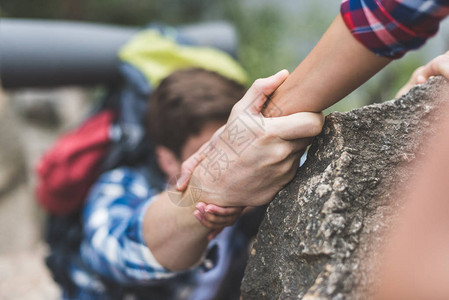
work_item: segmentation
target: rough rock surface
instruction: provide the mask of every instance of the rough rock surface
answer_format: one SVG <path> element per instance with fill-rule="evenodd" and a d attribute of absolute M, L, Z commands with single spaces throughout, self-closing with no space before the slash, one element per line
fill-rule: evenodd
<path fill-rule="evenodd" d="M 416 156 L 423 154 L 426 137 L 434 133 L 436 126 L 431 126 L 438 118 L 437 108 L 443 105 L 446 83 L 442 78 L 434 78 L 425 85 L 418 86 L 400 99 L 357 109 L 346 113 L 333 113 L 327 117 L 323 131 L 315 140 L 309 151 L 308 159 L 291 183 L 279 193 L 269 207 L 260 228 L 243 280 L 241 294 L 243 299 L 370 299 L 370 287 L 375 286 L 375 258 L 382 243 L 386 238 L 384 233 L 401 204 L 395 185 L 405 187 L 412 170 L 410 164 Z"/>

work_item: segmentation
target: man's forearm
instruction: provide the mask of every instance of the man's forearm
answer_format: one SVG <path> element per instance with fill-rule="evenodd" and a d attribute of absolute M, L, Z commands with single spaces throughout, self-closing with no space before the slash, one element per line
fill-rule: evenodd
<path fill-rule="evenodd" d="M 304 111 L 319 112 L 337 102 L 354 90 L 388 64 L 392 60 L 377 56 L 356 40 L 345 25 L 340 14 L 332 24 L 316 46 L 272 96 L 270 102 L 264 112 L 266 117 L 275 117 Z"/>
<path fill-rule="evenodd" d="M 211 231 L 206 228 L 194 217 L 193 212 L 195 209 L 194 205 L 186 207 L 176 206 L 171 200 L 167 192 L 163 192 L 154 199 L 147 211 L 144 218 L 144 234 L 145 240 L 153 255 L 160 264 L 169 270 L 176 271 L 188 269 L 200 260 L 208 244 L 207 236 Z M 187 197 L 190 193 L 186 192 L 183 197 Z"/>

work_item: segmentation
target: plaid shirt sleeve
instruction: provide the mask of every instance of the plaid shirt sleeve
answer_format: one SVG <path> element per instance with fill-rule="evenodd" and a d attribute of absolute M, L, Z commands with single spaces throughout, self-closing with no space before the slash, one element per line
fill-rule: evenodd
<path fill-rule="evenodd" d="M 439 26 L 439 22 L 449 14 L 449 0 L 343 0 L 341 7 L 341 14 L 345 23 L 355 38 L 377 55 L 395 59 L 401 57 L 410 50 L 416 49 L 423 45 L 427 39 L 435 34 L 438 30 Z"/>
<path fill-rule="evenodd" d="M 90 193 L 83 214 L 84 238 L 81 247 L 81 256 L 84 262 L 94 271 L 115 281 L 127 284 L 138 283 L 175 276 L 175 274 L 162 267 L 155 259 L 144 241 L 142 225 L 145 212 L 151 203 L 152 199 L 158 192 L 150 189 L 144 177 L 137 172 L 126 168 L 119 168 L 102 175 Z"/>

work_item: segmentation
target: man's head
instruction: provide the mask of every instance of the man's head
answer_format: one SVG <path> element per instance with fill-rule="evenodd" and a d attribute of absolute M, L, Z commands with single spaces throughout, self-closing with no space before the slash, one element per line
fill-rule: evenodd
<path fill-rule="evenodd" d="M 177 71 L 165 78 L 150 98 L 149 103 L 148 124 L 147 129 L 153 142 L 156 146 L 156 153 L 159 164 L 163 172 L 169 177 L 173 177 L 179 173 L 182 162 L 196 151 L 205 142 L 210 138 L 217 129 L 225 123 L 233 106 L 245 94 L 245 88 L 241 85 L 214 72 L 196 68 Z"/>

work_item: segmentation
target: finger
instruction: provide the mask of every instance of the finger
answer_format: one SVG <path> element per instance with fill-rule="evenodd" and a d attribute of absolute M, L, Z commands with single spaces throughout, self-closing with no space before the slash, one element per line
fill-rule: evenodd
<path fill-rule="evenodd" d="M 324 115 L 321 113 L 301 112 L 290 115 L 281 117 L 271 118 L 266 118 L 266 128 L 271 134 L 279 137 L 286 140 L 292 140 L 296 139 L 309 137 L 313 137 L 317 135 L 321 132 L 324 122 Z"/>
<path fill-rule="evenodd" d="M 242 211 L 244 207 L 223 207 L 212 204 L 208 204 L 205 208 L 205 212 L 207 213 L 211 213 L 217 215 L 225 216 L 226 215 L 233 215 L 240 214 Z"/>
<path fill-rule="evenodd" d="M 426 77 L 422 75 L 418 75 L 416 80 L 417 84 L 421 84 L 426 82 Z"/>
<path fill-rule="evenodd" d="M 296 153 L 303 152 L 307 146 L 311 144 L 314 139 L 313 137 L 310 137 L 306 138 L 302 138 L 294 140 L 289 140 L 285 142 L 288 143 L 289 143 L 291 148 L 291 152 L 294 153 Z"/>
<path fill-rule="evenodd" d="M 203 215 L 199 210 L 195 210 L 193 214 L 196 219 L 197 219 L 201 224 L 204 218 Z"/>
<path fill-rule="evenodd" d="M 214 229 L 218 229 L 228 226 L 230 226 L 226 224 L 224 225 L 220 223 L 214 223 L 209 221 L 205 219 L 202 219 L 200 222 L 203 226 L 209 229 L 216 230 Z"/>
<path fill-rule="evenodd" d="M 287 183 L 291 181 L 295 175 L 300 165 L 300 160 L 303 153 L 298 153 L 298 154 L 295 158 L 293 163 L 292 164 L 290 169 L 287 173 L 286 175 L 287 177 L 286 181 Z"/>
<path fill-rule="evenodd" d="M 261 112 L 263 106 L 268 98 L 286 79 L 289 75 L 288 71 L 284 69 L 273 75 L 269 77 L 265 78 L 257 79 L 248 90 L 243 98 L 239 101 L 238 106 L 244 109 L 248 109 L 248 113 L 257 114 Z"/>
<path fill-rule="evenodd" d="M 219 138 L 220 138 L 221 133 L 222 134 L 226 127 L 226 124 L 222 126 L 218 129 L 216 131 L 213 135 L 211 139 L 210 138 L 211 146 L 214 146 Z"/>
<path fill-rule="evenodd" d="M 438 65 L 436 66 L 437 70 L 436 74 L 434 75 L 440 75 L 444 76 L 446 80 L 449 80 L 449 56 L 447 55 L 441 55 L 436 63 Z M 424 76 L 426 75 L 424 74 L 423 74 Z"/>
<path fill-rule="evenodd" d="M 197 210 L 195 210 L 193 214 L 196 219 L 205 227 L 209 229 L 218 229 L 228 225 L 227 224 L 227 223 L 216 222 L 212 222 L 206 219 L 202 213 Z"/>
<path fill-rule="evenodd" d="M 291 178 L 287 181 L 285 181 L 286 176 L 289 177 L 285 174 L 287 174 L 291 173 L 291 170 L 294 169 L 296 170 L 299 166 L 299 162 L 303 151 L 298 151 L 300 152 L 293 152 L 291 153 L 283 159 L 279 161 L 276 167 L 276 170 L 273 171 L 273 176 L 275 176 L 278 180 L 278 182 L 282 182 L 284 186 Z"/>
<path fill-rule="evenodd" d="M 216 225 L 220 225 L 225 226 L 232 225 L 238 217 L 238 215 L 224 216 L 219 216 L 209 213 L 205 213 L 202 217 L 204 218 L 202 219 Z"/>
<path fill-rule="evenodd" d="M 181 164 L 181 174 L 177 180 L 176 185 L 176 189 L 179 191 L 184 191 L 186 188 L 193 172 L 198 165 L 202 162 L 207 155 L 213 148 L 218 138 L 225 128 L 225 126 L 222 126 L 215 132 L 211 139 L 200 147 L 198 151 L 197 151 Z"/>
<path fill-rule="evenodd" d="M 449 79 L 449 56 L 447 55 L 441 55 L 436 58 L 432 60 L 429 64 L 426 65 L 421 74 L 422 76 L 426 78 L 426 80 L 431 76 L 435 76 L 440 75 L 444 76 L 448 81 Z"/>
<path fill-rule="evenodd" d="M 205 208 L 206 210 L 206 204 L 202 202 L 199 202 L 194 206 L 204 215 L 206 211 Z"/>
<path fill-rule="evenodd" d="M 414 71 L 407 84 L 409 86 L 413 86 L 419 83 L 423 83 L 421 82 L 420 82 L 423 78 L 426 80 L 425 76 L 423 76 L 426 66 L 421 66 Z"/>
<path fill-rule="evenodd" d="M 184 191 L 186 188 L 193 172 L 196 167 L 204 160 L 206 151 L 210 146 L 209 141 L 200 147 L 200 149 L 183 162 L 181 166 L 181 171 L 180 175 L 177 179 L 176 184 L 176 189 L 179 191 Z"/>
<path fill-rule="evenodd" d="M 429 77 L 434 76 L 440 75 L 446 78 L 446 80 L 449 80 L 449 51 L 442 55 L 435 58 L 427 64 L 416 69 L 413 73 L 410 79 L 396 94 L 396 98 L 398 98 L 407 93 L 408 93 L 411 88 L 418 84 L 422 84 L 426 82 Z"/>
<path fill-rule="evenodd" d="M 278 138 L 272 144 L 269 150 L 271 154 L 269 160 L 273 164 L 277 164 L 279 163 L 284 164 L 288 161 L 297 156 L 304 151 L 313 139 L 314 138 L 296 139 L 298 140 L 289 141 Z M 284 169 L 285 172 L 285 168 Z"/>

